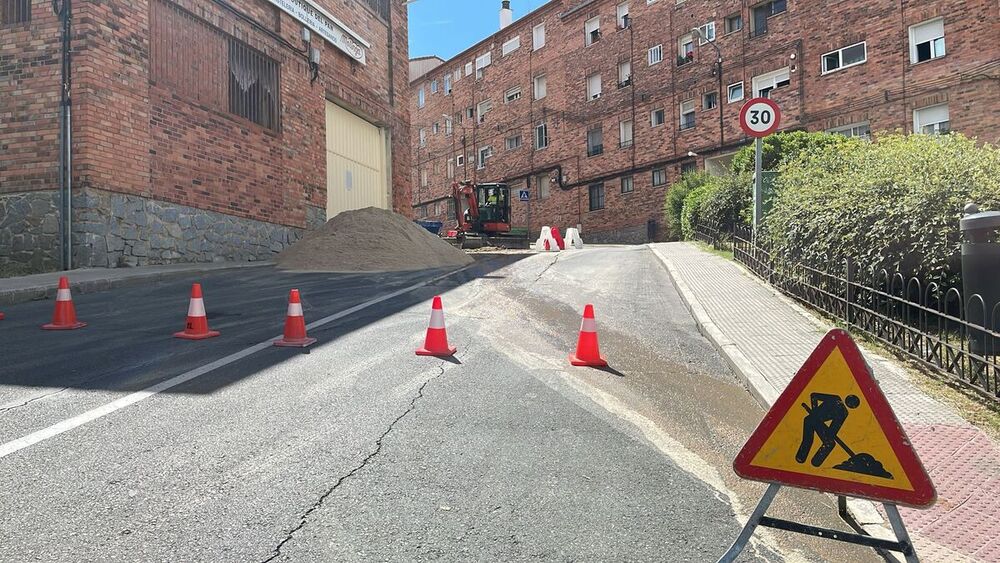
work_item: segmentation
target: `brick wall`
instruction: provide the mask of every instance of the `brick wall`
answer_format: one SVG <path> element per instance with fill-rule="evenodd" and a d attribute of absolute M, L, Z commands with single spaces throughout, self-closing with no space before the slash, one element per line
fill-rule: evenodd
<path fill-rule="evenodd" d="M 393 2 L 389 23 L 360 1 L 318 0 L 320 5 L 370 42 L 366 66 L 355 62 L 314 33 L 312 46 L 322 46 L 319 78 L 312 82 L 300 33 L 303 25 L 265 0 L 75 0 L 73 41 L 74 187 L 88 203 L 126 201 L 141 208 L 132 195 L 158 203 L 148 209 L 171 209 L 166 217 L 194 215 L 200 210 L 232 218 L 266 238 L 273 230 L 285 242 L 294 232 L 321 223 L 326 205 L 325 105 L 329 99 L 390 130 L 393 156 L 393 204 L 399 213 L 412 214 L 410 198 L 406 8 Z M 48 0 L 35 0 L 33 22 L 0 32 L 0 194 L 56 189 L 58 117 L 59 31 Z M 278 63 L 280 71 L 280 126 L 269 128 L 229 112 L 227 56 L 230 37 Z M 74 216 L 85 228 L 74 238 L 75 254 L 105 266 L 103 257 L 122 244 L 94 225 L 105 219 L 116 222 L 117 212 L 90 207 Z M 198 250 L 186 255 L 184 245 L 157 256 L 139 256 L 138 263 L 211 259 L 211 254 Z M 176 45 L 151 45 L 168 28 Z M 250 252 L 244 247 L 225 254 L 240 257 Z M 151 17 L 157 20 L 161 33 L 154 35 Z M 0 216 L 0 235 L 3 239 L 4 218 Z M 253 248 L 269 246 L 254 240 Z M 211 214 L 211 221 L 228 221 Z"/>
<path fill-rule="evenodd" d="M 447 207 L 439 202 L 451 192 L 447 161 L 464 152 L 467 164 L 456 168 L 456 178 L 478 181 L 510 181 L 516 190 L 530 180 L 531 202 L 514 204 L 515 224 L 536 230 L 542 225 L 581 225 L 590 239 L 631 241 L 662 233 L 662 204 L 667 185 L 653 186 L 652 169 L 664 167 L 668 183 L 676 180 L 685 166 L 705 167 L 705 159 L 728 154 L 750 141 L 738 127 L 738 111 L 751 94 L 753 77 L 788 67 L 789 84 L 770 93 L 783 112 L 782 129 L 823 130 L 868 121 L 873 132 L 913 129 L 913 110 L 938 103 L 949 104 L 952 129 L 994 143 L 1000 140 L 1000 105 L 995 102 L 997 80 L 1000 76 L 1000 19 L 996 2 L 946 0 L 888 3 L 849 1 L 828 4 L 787 0 L 787 9 L 767 19 L 767 33 L 751 35 L 751 3 L 739 1 L 630 2 L 631 26 L 620 30 L 616 24 L 617 0 L 554 0 L 410 84 L 415 213 L 442 221 Z M 945 18 L 946 57 L 918 64 L 910 64 L 908 26 L 941 16 Z M 722 89 L 715 71 L 717 51 L 696 41 L 692 60 L 678 65 L 679 37 L 710 21 L 716 25 L 716 42 L 723 55 Z M 823 74 L 821 64 L 823 54 L 866 40 L 867 63 Z M 447 136 L 442 115 L 458 115 L 488 98 L 494 108 L 481 123 L 466 119 Z M 561 166 L 568 190 L 552 185 L 550 197 L 540 198 L 532 175 L 549 171 Z M 431 93 L 431 81 L 461 68 L 462 76 L 450 93 Z M 489 51 L 493 58 L 482 79 L 465 75 L 464 66 Z M 587 130 L 599 125 L 603 133 L 604 154 L 587 156 Z M 605 209 L 590 211 L 588 188 L 593 183 L 605 185 Z M 548 125 L 549 147 L 533 149 L 532 127 L 543 120 Z M 585 21 L 600 16 L 601 40 L 585 46 Z M 602 74 L 602 97 L 588 100 L 585 81 L 593 72 Z M 680 103 L 694 100 L 695 126 L 680 128 Z M 619 122 L 633 119 L 633 146 L 619 147 Z M 632 84 L 618 88 L 618 63 L 631 60 Z M 533 100 L 532 79 L 543 73 L 547 79 L 547 96 Z M 476 170 L 476 151 L 489 144 L 495 153 L 483 170 Z M 532 28 L 545 23 L 546 46 L 532 50 Z M 726 34 L 725 17 L 742 13 L 743 29 Z M 719 108 L 703 109 L 703 94 L 716 91 L 722 112 L 721 128 Z M 729 104 L 727 86 L 742 82 L 746 96 Z M 648 65 L 648 48 L 663 45 L 663 63 Z M 519 35 L 521 48 L 503 57 L 502 44 Z M 649 112 L 663 107 L 666 124 L 653 128 Z M 504 93 L 519 85 L 521 99 L 504 104 Z M 521 134 L 522 146 L 507 151 L 504 139 Z M 621 177 L 632 175 L 634 191 L 622 194 Z M 426 104 L 418 108 L 417 91 L 424 88 Z M 427 144 L 419 144 L 420 128 L 426 129 Z M 419 185 L 425 170 L 429 185 Z M 433 134 L 434 122 L 440 123 L 440 133 Z"/>

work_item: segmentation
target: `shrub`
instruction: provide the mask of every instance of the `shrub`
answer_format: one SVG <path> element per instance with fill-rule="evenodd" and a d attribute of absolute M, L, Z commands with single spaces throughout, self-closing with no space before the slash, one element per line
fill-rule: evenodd
<path fill-rule="evenodd" d="M 711 177 L 706 172 L 696 172 L 683 175 L 679 181 L 668 187 L 663 207 L 664 219 L 670 240 L 678 240 L 684 237 L 682 226 L 682 213 L 685 199 L 691 191 L 711 181 Z"/>
<path fill-rule="evenodd" d="M 699 222 L 706 219 L 703 217 L 706 205 L 719 188 L 719 184 L 714 177 L 708 176 L 705 183 L 691 190 L 685 198 L 682 210 L 681 219 L 682 233 L 684 238 L 689 240 L 694 238 L 694 231 Z"/>
<path fill-rule="evenodd" d="M 735 226 L 752 222 L 752 176 L 745 173 L 731 174 L 717 180 L 718 189 L 712 192 L 702 206 L 702 219 L 713 224 L 717 224 L 722 232 L 732 232 Z"/>
<path fill-rule="evenodd" d="M 953 282 L 960 269 L 960 220 L 965 204 L 973 200 L 984 209 L 1000 209 L 1000 149 L 990 145 L 977 146 L 974 141 L 957 134 L 940 136 L 896 135 L 881 136 L 872 143 L 854 140 L 825 147 L 823 151 L 809 151 L 784 165 L 777 181 L 775 201 L 763 235 L 771 240 L 775 257 L 828 267 L 838 266 L 845 257 L 855 258 L 859 266 L 896 269 L 908 275 Z"/>
<path fill-rule="evenodd" d="M 839 145 L 851 141 L 847 137 L 838 134 L 821 132 L 812 133 L 801 131 L 775 133 L 764 138 L 762 146 L 762 170 L 778 170 L 781 165 L 796 160 L 800 154 Z M 744 173 L 752 175 L 755 169 L 755 152 L 754 143 L 744 147 L 734 155 L 731 165 L 732 174 L 740 174 Z"/>

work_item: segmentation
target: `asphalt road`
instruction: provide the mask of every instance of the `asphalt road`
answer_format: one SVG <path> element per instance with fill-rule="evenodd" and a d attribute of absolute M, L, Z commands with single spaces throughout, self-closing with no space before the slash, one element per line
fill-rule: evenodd
<path fill-rule="evenodd" d="M 6 488 L 0 502 L 0 539 L 5 561 L 414 561 L 437 560 L 712 561 L 725 551 L 764 487 L 738 480 L 728 465 L 763 413 L 697 331 L 659 263 L 645 247 L 605 247 L 573 253 L 485 258 L 468 270 L 414 289 L 440 272 L 363 276 L 285 274 L 265 269 L 214 274 L 201 280 L 212 327 L 223 336 L 200 343 L 170 338 L 183 325 L 190 279 L 77 297 L 78 313 L 92 326 L 72 333 L 48 333 L 37 329 L 51 313 L 51 301 L 11 306 L 0 328 L 0 477 Z M 744 560 L 875 561 L 868 550 L 761 533 Z M 288 288 L 302 289 L 307 322 L 349 312 L 310 332 L 321 341 L 306 353 L 263 345 L 280 332 Z M 584 303 L 595 303 L 603 348 L 614 369 L 605 371 L 567 367 Z M 416 357 L 429 314 L 429 299 L 444 295 L 449 334 L 460 354 L 452 361 Z M 773 514 L 836 527 L 833 500 L 814 493 L 783 492 Z M 394 292 L 401 294 L 352 312 L 351 308 Z M 159 384 L 163 392 L 141 393 Z"/>

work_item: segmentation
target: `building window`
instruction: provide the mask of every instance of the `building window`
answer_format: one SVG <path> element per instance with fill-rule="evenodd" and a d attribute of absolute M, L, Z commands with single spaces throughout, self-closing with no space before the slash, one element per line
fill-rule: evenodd
<path fill-rule="evenodd" d="M 475 62 L 476 78 L 477 80 L 482 78 L 485 68 L 489 66 L 492 62 L 492 52 L 488 52 L 478 57 L 477 57 Z"/>
<path fill-rule="evenodd" d="M 950 118 L 949 107 L 945 104 L 918 109 L 914 111 L 914 131 L 919 133 L 928 134 L 947 134 L 950 130 Z"/>
<path fill-rule="evenodd" d="M 867 59 L 866 42 L 862 42 L 822 55 L 822 73 L 829 73 L 838 70 L 865 63 Z"/>
<path fill-rule="evenodd" d="M 699 45 L 704 45 L 711 41 L 715 41 L 716 37 L 716 29 L 715 22 L 710 22 L 703 25 L 698 28 L 700 32 Z"/>
<path fill-rule="evenodd" d="M 767 18 L 783 12 L 787 9 L 787 0 L 773 0 L 763 4 L 757 5 L 751 9 L 752 18 L 751 23 L 752 27 L 750 37 L 756 37 L 767 33 L 768 27 Z"/>
<path fill-rule="evenodd" d="M 520 36 L 517 36 L 503 43 L 501 51 L 502 52 L 502 56 L 506 56 L 515 51 L 520 47 Z"/>
<path fill-rule="evenodd" d="M 275 131 L 279 130 L 279 95 L 280 89 L 278 63 L 274 60 L 237 39 L 229 37 L 229 57 L 230 81 L 229 112 L 249 120 L 261 126 Z"/>
<path fill-rule="evenodd" d="M 446 95 L 452 93 L 452 76 L 450 73 L 443 76 L 444 87 L 444 91 Z"/>
<path fill-rule="evenodd" d="M 596 125 L 587 130 L 587 151 L 588 157 L 596 156 L 603 153 L 603 133 L 601 125 Z"/>
<path fill-rule="evenodd" d="M 739 31 L 743 28 L 743 23 L 742 14 L 734 14 L 727 17 L 725 21 L 725 34 L 733 33 Z"/>
<path fill-rule="evenodd" d="M 728 103 L 732 103 L 737 102 L 743 100 L 744 96 L 744 86 L 742 82 L 739 83 L 728 85 Z"/>
<path fill-rule="evenodd" d="M 601 37 L 600 26 L 600 20 L 599 16 L 585 22 L 585 46 L 589 46 L 599 41 Z"/>
<path fill-rule="evenodd" d="M 702 103 L 703 101 L 703 109 L 708 110 L 716 108 L 718 105 L 718 96 L 717 92 L 710 92 L 703 94 Z"/>
<path fill-rule="evenodd" d="M 943 19 L 936 19 L 913 26 L 909 28 L 911 63 L 918 63 L 942 57 L 946 54 L 944 34 L 944 24 Z"/>
<path fill-rule="evenodd" d="M 870 125 L 868 121 L 860 123 L 854 124 L 839 127 L 827 130 L 832 133 L 840 134 L 847 137 L 852 137 L 870 139 L 871 137 Z"/>
<path fill-rule="evenodd" d="M 477 105 L 477 118 L 479 123 L 484 122 L 486 116 L 492 109 L 492 103 L 488 100 L 481 102 Z"/>
<path fill-rule="evenodd" d="M 617 23 L 619 29 L 627 29 L 630 25 L 629 2 L 623 2 L 617 6 L 616 13 L 617 11 Z"/>
<path fill-rule="evenodd" d="M 445 119 L 445 134 L 448 135 L 452 135 L 453 133 L 453 118 L 449 117 Z"/>
<path fill-rule="evenodd" d="M 482 169 L 486 167 L 487 161 L 492 155 L 492 147 L 488 146 L 486 147 L 480 148 L 478 152 L 477 169 Z"/>
<path fill-rule="evenodd" d="M 9 25 L 25 23 L 31 21 L 31 0 L 0 0 L 0 25 Z"/>
<path fill-rule="evenodd" d="M 426 98 L 425 90 L 423 86 L 421 86 L 418 91 L 418 108 L 422 108 L 425 107 L 425 96 Z"/>
<path fill-rule="evenodd" d="M 790 80 L 789 67 L 784 68 L 752 78 L 752 89 L 755 97 L 770 97 L 770 92 L 775 89 L 790 85 Z"/>
<path fill-rule="evenodd" d="M 678 55 L 677 64 L 680 66 L 692 62 L 694 59 L 694 43 L 693 34 L 689 33 L 681 37 L 678 41 Z"/>
<path fill-rule="evenodd" d="M 541 174 L 536 177 L 536 183 L 538 194 L 538 199 L 547 199 L 550 194 L 550 177 L 546 174 Z"/>
<path fill-rule="evenodd" d="M 464 166 L 465 164 L 465 155 L 463 154 L 459 154 L 461 155 L 457 155 L 455 159 L 457 167 L 458 166 Z"/>
<path fill-rule="evenodd" d="M 600 74 L 593 74 L 587 78 L 587 95 L 589 100 L 595 100 L 601 97 L 602 93 L 602 83 Z"/>
<path fill-rule="evenodd" d="M 651 66 L 662 62 L 663 58 L 663 53 L 662 44 L 651 48 L 648 51 L 648 64 Z"/>
<path fill-rule="evenodd" d="M 522 136 L 520 135 L 509 137 L 505 139 L 505 145 L 507 150 L 513 150 L 519 148 L 522 144 Z"/>
<path fill-rule="evenodd" d="M 697 161 L 692 160 L 690 161 L 686 161 L 681 164 L 680 171 L 682 176 L 688 174 L 693 173 L 697 171 Z"/>
<path fill-rule="evenodd" d="M 665 122 L 665 109 L 656 109 L 651 112 L 651 126 L 655 128 L 664 124 Z"/>
<path fill-rule="evenodd" d="M 547 124 L 541 123 L 535 127 L 535 146 L 536 150 L 543 149 L 547 147 L 549 143 L 549 140 L 547 128 Z"/>
<path fill-rule="evenodd" d="M 427 187 L 428 185 L 428 171 L 425 169 L 421 169 L 420 174 L 420 183 L 421 187 Z"/>
<path fill-rule="evenodd" d="M 654 187 L 661 186 L 666 184 L 666 170 L 663 168 L 657 168 L 652 171 L 652 184 Z"/>
<path fill-rule="evenodd" d="M 595 211 L 605 209 L 605 189 L 603 184 L 591 184 L 589 187 L 589 211 Z"/>
<path fill-rule="evenodd" d="M 547 97 L 547 79 L 545 75 L 541 75 L 534 78 L 534 99 L 538 100 Z"/>
<path fill-rule="evenodd" d="M 473 63 L 470 62 L 465 65 L 465 76 L 469 76 L 472 75 L 473 71 Z"/>
<path fill-rule="evenodd" d="M 457 218 L 456 213 L 456 207 L 454 199 L 449 199 L 447 202 L 447 220 L 454 220 Z"/>
<path fill-rule="evenodd" d="M 632 120 L 620 121 L 620 147 L 623 148 L 632 147 L 634 140 L 634 126 Z"/>
<path fill-rule="evenodd" d="M 618 87 L 623 88 L 629 86 L 631 83 L 632 68 L 631 61 L 621 61 L 618 66 Z"/>
<path fill-rule="evenodd" d="M 475 108 L 471 107 L 468 107 L 465 114 L 467 119 L 474 119 L 475 117 Z"/>
<path fill-rule="evenodd" d="M 422 128 L 420 128 L 418 132 L 419 136 L 419 145 L 422 147 L 426 146 L 427 136 L 426 129 Z"/>
<path fill-rule="evenodd" d="M 537 25 L 533 29 L 533 50 L 537 50 L 541 48 L 545 45 L 546 41 L 546 36 L 545 23 Z"/>
<path fill-rule="evenodd" d="M 437 80 L 433 80 L 431 83 L 431 93 L 437 93 L 439 90 L 439 84 Z"/>
<path fill-rule="evenodd" d="M 447 159 L 447 176 L 449 179 L 453 179 L 455 174 L 455 162 L 451 159 Z"/>
<path fill-rule="evenodd" d="M 621 178 L 621 194 L 631 194 L 634 190 L 634 180 L 633 176 L 626 176 Z"/>
<path fill-rule="evenodd" d="M 432 133 L 436 135 L 440 133 L 440 122 L 436 122 L 432 124 Z"/>
<path fill-rule="evenodd" d="M 695 126 L 696 119 L 695 108 L 695 100 L 689 100 L 680 103 L 680 130 L 684 130 L 692 128 Z"/>
<path fill-rule="evenodd" d="M 510 103 L 520 99 L 521 97 L 521 87 L 515 87 L 505 92 L 505 103 Z"/>

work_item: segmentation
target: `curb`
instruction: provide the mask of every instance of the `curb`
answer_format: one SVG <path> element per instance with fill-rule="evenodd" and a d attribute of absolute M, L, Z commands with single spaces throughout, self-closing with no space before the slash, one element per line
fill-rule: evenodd
<path fill-rule="evenodd" d="M 190 268 L 155 271 L 138 272 L 120 277 L 109 276 L 79 281 L 72 281 L 74 270 L 67 273 L 71 278 L 70 288 L 74 294 L 96 293 L 118 288 L 130 287 L 195 274 L 205 274 L 240 269 L 273 266 L 273 262 L 255 262 L 232 264 L 223 266 L 201 265 L 194 265 Z M 56 293 L 56 284 L 52 283 L 22 288 L 0 290 L 0 306 L 8 306 L 31 301 L 53 299 Z M 76 270 L 75 272 L 92 272 L 96 270 Z M 108 269 L 109 273 L 122 270 L 120 269 Z"/>
<path fill-rule="evenodd" d="M 679 274 L 671 260 L 650 244 L 646 245 L 667 270 L 672 283 L 694 319 L 700 333 L 710 341 L 759 404 L 766 410 L 775 402 L 781 392 L 751 363 L 733 341 L 728 338 L 716 325 Z M 895 537 L 885 520 L 877 510 L 875 503 L 861 499 L 848 499 L 848 511 L 867 533 L 878 538 L 891 539 Z M 784 296 L 776 294 L 787 304 L 793 305 L 796 311 L 807 318 L 818 327 L 825 328 L 821 322 L 797 304 L 789 303 Z M 881 555 L 889 561 L 903 562 L 896 554 L 887 552 Z M 774 289 L 764 284 L 773 293 Z"/>

